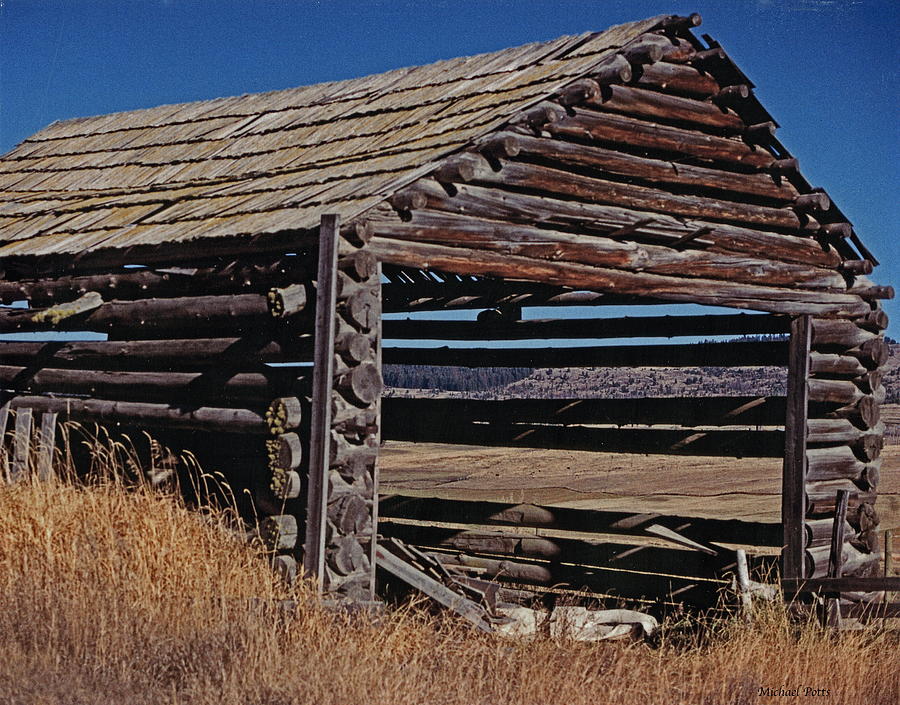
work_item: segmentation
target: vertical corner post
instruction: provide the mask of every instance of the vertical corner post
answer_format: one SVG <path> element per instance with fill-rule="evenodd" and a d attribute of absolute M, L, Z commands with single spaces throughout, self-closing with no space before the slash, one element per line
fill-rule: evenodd
<path fill-rule="evenodd" d="M 338 215 L 326 214 L 321 217 L 319 236 L 314 343 L 314 358 L 312 398 L 310 426 L 310 448 L 306 527 L 303 558 L 303 572 L 314 579 L 319 590 L 323 589 L 327 484 L 328 480 L 334 347 L 336 295 L 336 279 L 340 220 Z"/>
<path fill-rule="evenodd" d="M 321 223 L 316 298 L 314 357 L 306 531 L 303 570 L 330 599 L 360 604 L 374 600 L 375 552 L 377 513 L 377 463 L 380 434 L 380 397 L 383 384 L 380 353 L 381 329 L 380 266 L 368 246 L 369 233 L 364 223 L 342 229 L 337 216 L 323 216 Z"/>
<path fill-rule="evenodd" d="M 811 316 L 801 315 L 792 320 L 789 347 L 785 431 L 785 448 L 782 481 L 782 519 L 783 529 L 782 580 L 796 580 L 804 578 L 804 542 L 805 490 L 807 467 L 806 447 L 807 443 L 808 389 L 812 330 Z"/>

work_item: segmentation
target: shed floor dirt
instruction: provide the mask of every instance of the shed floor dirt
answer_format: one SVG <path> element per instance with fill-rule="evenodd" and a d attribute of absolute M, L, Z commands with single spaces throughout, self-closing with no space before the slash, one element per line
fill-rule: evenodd
<path fill-rule="evenodd" d="M 483 447 L 387 441 L 381 454 L 381 493 L 468 500 L 542 504 L 565 507 L 771 522 L 780 522 L 781 459 L 733 458 L 656 455 L 638 455 L 576 451 Z M 900 528 L 900 444 L 884 448 L 877 508 L 882 519 L 882 528 Z"/>

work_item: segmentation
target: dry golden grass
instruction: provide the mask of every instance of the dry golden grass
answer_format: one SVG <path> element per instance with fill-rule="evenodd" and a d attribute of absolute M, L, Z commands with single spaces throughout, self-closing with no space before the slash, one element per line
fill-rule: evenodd
<path fill-rule="evenodd" d="M 777 702 L 783 699 L 758 697 L 760 687 L 828 689 L 816 702 L 893 704 L 900 689 L 896 635 L 876 630 L 835 635 L 811 626 L 794 629 L 777 609 L 762 614 L 752 628 L 735 621 L 708 623 L 698 630 L 690 625 L 670 625 L 655 645 L 557 643 L 547 638 L 516 642 L 474 632 L 451 618 L 430 615 L 421 604 L 389 611 L 375 623 L 323 611 L 301 586 L 290 591 L 274 581 L 264 560 L 227 530 L 225 514 L 191 512 L 172 497 L 143 488 L 126 489 L 122 482 L 96 481 L 85 484 L 26 481 L 0 490 L 0 703 L 145 704 L 184 703 L 365 705 L 520 703 L 577 705 Z M 289 613 L 271 606 L 284 597 L 296 599 L 298 608 Z"/>

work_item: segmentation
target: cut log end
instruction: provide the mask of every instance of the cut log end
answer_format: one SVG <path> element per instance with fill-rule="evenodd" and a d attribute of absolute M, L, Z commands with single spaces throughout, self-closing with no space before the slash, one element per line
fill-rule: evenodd
<path fill-rule="evenodd" d="M 631 82 L 634 76 L 631 64 L 623 55 L 617 54 L 613 59 L 607 60 L 597 67 L 592 74 L 594 79 L 601 85 L 607 85 Z"/>
<path fill-rule="evenodd" d="M 341 376 L 336 381 L 335 386 L 346 399 L 361 406 L 366 406 L 377 400 L 383 390 L 383 383 L 381 375 L 376 365 L 369 363 L 363 363 Z"/>
<path fill-rule="evenodd" d="M 295 397 L 282 397 L 276 399 L 271 402 L 265 414 L 266 423 L 270 431 L 273 435 L 279 435 L 285 432 L 299 427 L 302 419 L 302 408 L 300 400 Z"/>
<path fill-rule="evenodd" d="M 270 312 L 273 317 L 278 318 L 284 318 L 300 312 L 306 307 L 307 301 L 306 290 L 304 284 L 295 284 L 282 288 L 274 288 L 269 291 L 267 297 Z"/>

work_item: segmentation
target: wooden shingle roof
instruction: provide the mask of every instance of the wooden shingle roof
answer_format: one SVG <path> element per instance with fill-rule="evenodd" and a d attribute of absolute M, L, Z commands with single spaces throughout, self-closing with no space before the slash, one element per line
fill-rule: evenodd
<path fill-rule="evenodd" d="M 662 16 L 581 35 L 355 79 L 274 92 L 176 105 L 59 122 L 46 127 L 0 159 L 0 257 L 36 257 L 201 241 L 210 238 L 242 237 L 315 228 L 323 212 L 337 213 L 346 221 L 371 208 L 405 185 L 435 169 L 439 161 L 503 125 L 516 114 L 585 74 L 616 50 L 667 20 Z"/>

